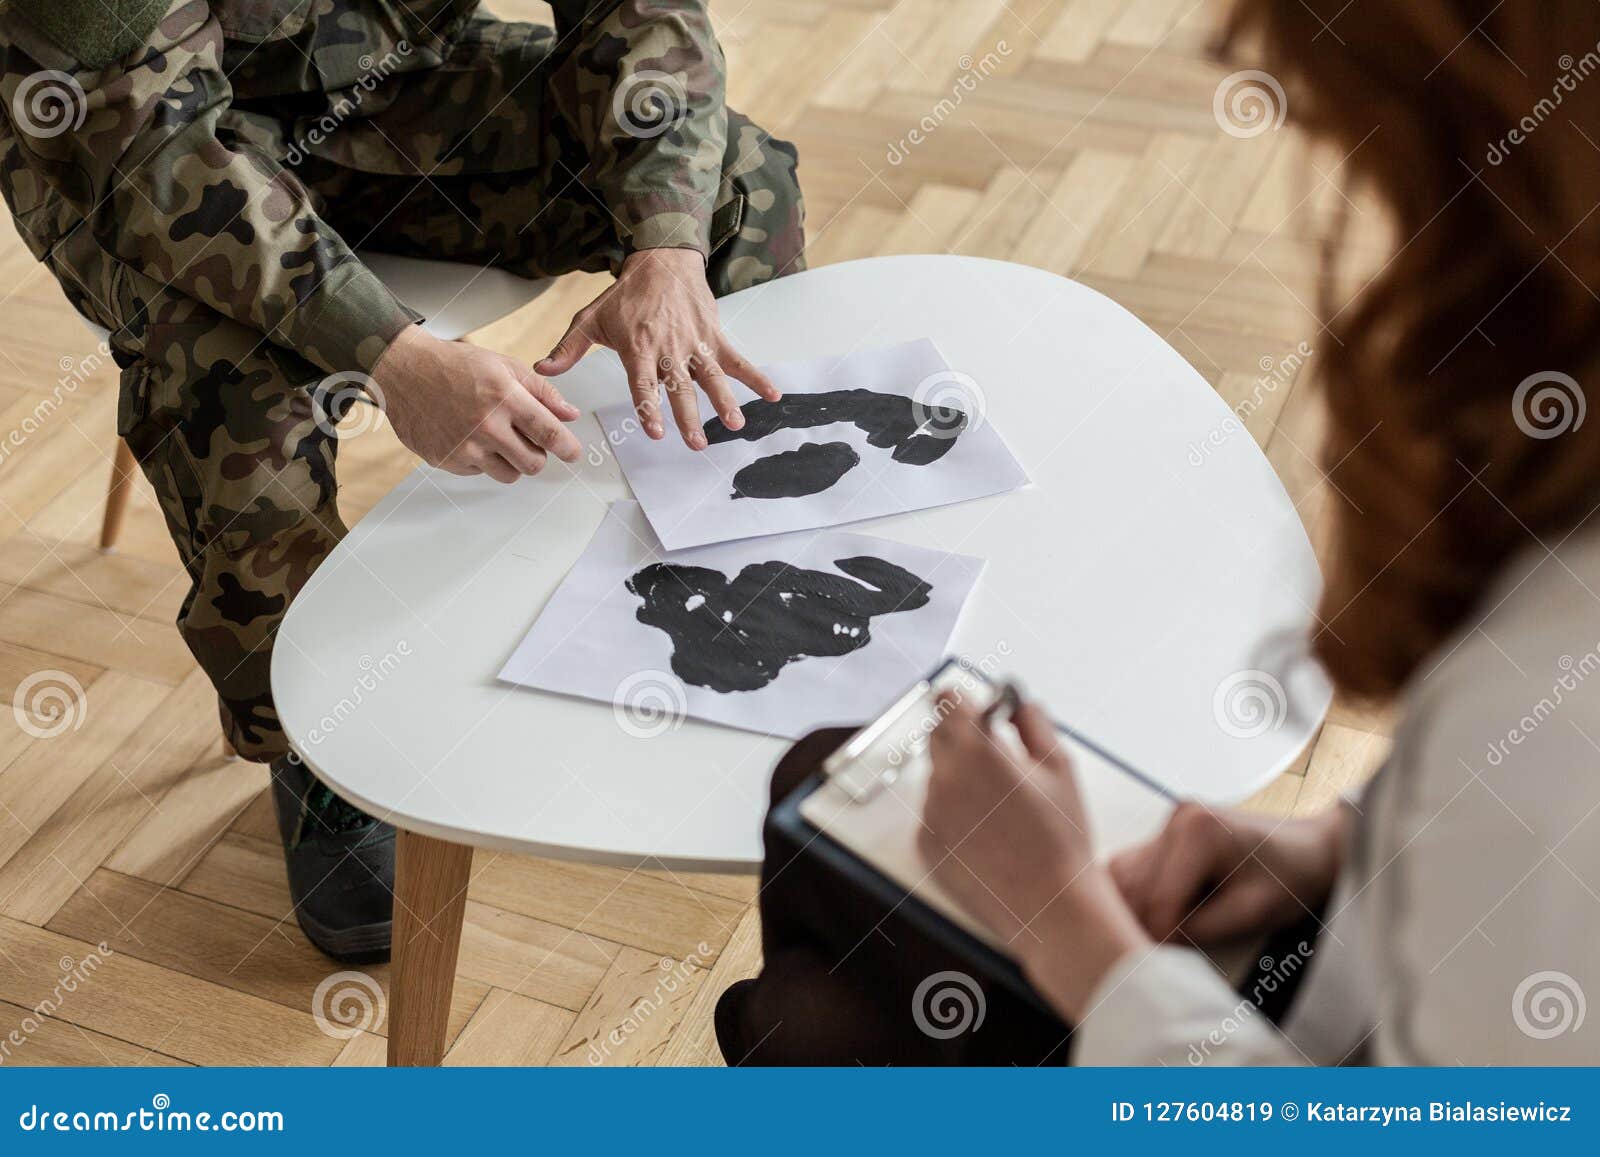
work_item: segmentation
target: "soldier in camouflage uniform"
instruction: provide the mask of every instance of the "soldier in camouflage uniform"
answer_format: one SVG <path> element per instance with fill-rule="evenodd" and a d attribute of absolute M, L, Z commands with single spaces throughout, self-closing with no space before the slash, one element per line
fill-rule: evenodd
<path fill-rule="evenodd" d="M 476 16 L 474 0 L 176 0 L 141 44 L 118 59 L 78 61 L 50 35 L 65 7 L 12 3 L 4 16 L 0 181 L 24 240 L 51 268 L 80 312 L 107 329 L 124 375 L 117 423 L 159 496 L 195 586 L 179 628 L 221 692 L 225 732 L 242 755 L 263 760 L 285 752 L 268 691 L 269 644 L 289 600 L 344 532 L 334 506 L 334 440 L 314 421 L 311 386 L 339 370 L 370 373 L 394 335 L 416 318 L 350 251 L 354 247 L 501 266 L 530 277 L 618 268 L 630 250 L 675 245 L 708 251 L 707 279 L 718 296 L 801 267 L 801 214 L 793 149 L 722 106 L 722 60 L 699 2 L 555 3 L 556 29 Z M 636 137 L 623 122 L 650 102 L 618 85 L 655 72 L 666 104 L 688 98 L 677 124 Z M 47 69 L 77 80 L 80 97 L 62 81 L 22 88 Z"/>
<path fill-rule="evenodd" d="M 723 294 L 803 267 L 802 212 L 794 149 L 724 106 L 723 61 L 702 0 L 553 0 L 555 28 L 499 21 L 476 11 L 474 0 L 0 0 L 0 183 L 21 235 L 83 315 L 107 329 L 122 375 L 117 425 L 154 488 L 193 585 L 179 615 L 179 630 L 218 689 L 224 733 L 245 758 L 269 761 L 287 752 L 268 687 L 271 644 L 289 602 L 346 531 L 335 508 L 335 441 L 315 387 L 331 375 L 371 375 L 384 395 L 400 388 L 399 337 L 415 346 L 419 316 L 387 290 L 353 252 L 356 247 L 499 266 L 529 277 L 608 270 L 623 278 L 584 313 L 542 372 L 564 370 L 593 339 L 623 348 L 616 333 L 686 295 L 627 287 L 634 261 L 671 255 L 696 261 L 697 294 Z M 718 367 L 661 346 L 661 373 L 645 373 L 642 345 L 624 357 L 647 430 L 659 437 L 657 378 L 692 446 L 693 386 L 686 416 L 671 386 L 695 378 L 722 413 L 735 404 Z M 391 397 L 391 417 L 403 441 L 445 468 L 511 479 L 563 450 L 571 434 L 524 435 L 518 451 L 467 459 L 408 435 Z M 501 358 L 548 416 L 568 422 L 577 415 L 548 384 Z M 729 373 L 771 397 L 770 387 L 715 333 L 710 338 Z M 406 364 L 445 372 L 459 354 L 433 349 Z"/>

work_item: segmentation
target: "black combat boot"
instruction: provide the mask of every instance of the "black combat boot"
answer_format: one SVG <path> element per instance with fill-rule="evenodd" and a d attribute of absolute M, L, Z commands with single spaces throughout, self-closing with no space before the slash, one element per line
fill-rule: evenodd
<path fill-rule="evenodd" d="M 390 955 L 395 857 L 395 831 L 391 825 L 381 822 L 352 805 L 317 780 L 296 756 L 287 756 L 272 763 L 272 794 L 285 856 L 289 887 L 299 925 L 314 945 L 337 961 L 354 964 L 388 961 Z"/>

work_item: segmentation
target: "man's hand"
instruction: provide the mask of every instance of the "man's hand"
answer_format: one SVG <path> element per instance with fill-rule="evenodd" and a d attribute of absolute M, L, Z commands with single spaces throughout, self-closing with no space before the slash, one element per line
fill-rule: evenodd
<path fill-rule="evenodd" d="M 706 281 L 704 261 L 696 249 L 655 249 L 634 253 L 626 259 L 616 282 L 575 315 L 566 334 L 547 357 L 534 366 L 539 373 L 557 376 L 571 368 L 593 344 L 600 344 L 615 350 L 623 361 L 639 422 L 652 440 L 665 436 L 659 409 L 659 384 L 665 384 L 671 409 L 686 444 L 695 451 L 707 447 L 694 386 L 703 389 L 725 425 L 735 431 L 745 423 L 728 378 L 733 377 L 767 400 L 777 401 L 782 393 L 727 341 L 721 330 L 716 304 Z"/>
<path fill-rule="evenodd" d="M 1147 932 L 1159 941 L 1183 936 L 1199 944 L 1222 942 L 1244 934 L 1265 934 L 1317 910 L 1326 901 L 1340 867 L 1349 818 L 1345 807 L 1311 819 L 1283 820 L 1232 810 L 1215 810 L 1187 802 L 1176 809 L 1162 832 L 1146 843 L 1114 857 L 1111 867 L 1115 881 Z"/>
<path fill-rule="evenodd" d="M 566 462 L 576 462 L 582 450 L 576 437 L 561 423 L 575 420 L 581 412 L 561 396 L 554 386 L 514 359 L 462 342 L 441 341 L 414 324 L 392 341 L 373 371 L 384 409 L 402 443 L 430 464 L 459 475 L 486 474 L 504 484 L 541 472 L 551 452 Z"/>

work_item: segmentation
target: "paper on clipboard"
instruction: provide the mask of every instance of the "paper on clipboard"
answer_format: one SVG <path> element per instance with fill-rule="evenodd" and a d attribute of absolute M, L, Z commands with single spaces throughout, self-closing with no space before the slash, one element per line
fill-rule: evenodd
<path fill-rule="evenodd" d="M 931 764 L 927 755 L 927 737 L 937 719 L 936 701 L 940 691 L 953 690 L 979 711 L 990 705 L 1000 690 L 978 671 L 951 662 L 930 681 L 920 685 L 850 742 L 861 745 L 841 749 L 844 758 L 828 763 L 828 779 L 798 806 L 806 821 L 953 922 L 1002 954 L 1014 955 L 1010 946 L 999 940 L 934 880 L 916 844 Z M 1088 811 L 1096 856 L 1105 858 L 1155 835 L 1163 827 L 1176 801 L 1087 744 L 1063 733 L 1060 738 L 1071 762 Z"/>

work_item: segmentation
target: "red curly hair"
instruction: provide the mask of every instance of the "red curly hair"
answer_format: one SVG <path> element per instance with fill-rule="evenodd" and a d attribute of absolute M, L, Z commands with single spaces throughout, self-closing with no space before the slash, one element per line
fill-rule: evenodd
<path fill-rule="evenodd" d="M 1339 230 L 1327 241 L 1321 310 L 1332 338 L 1320 342 L 1320 384 L 1329 420 L 1322 458 L 1336 504 L 1332 561 L 1315 649 L 1340 689 L 1378 701 L 1392 696 L 1453 633 L 1464 628 L 1509 557 L 1539 542 L 1552 546 L 1586 520 L 1600 500 L 1600 420 L 1584 423 L 1584 389 L 1600 380 L 1594 371 L 1600 332 L 1600 5 L 1588 0 L 1499 5 L 1483 0 L 1232 0 L 1221 46 L 1227 57 L 1249 60 L 1281 84 L 1290 120 L 1346 156 L 1343 171 L 1387 206 L 1397 236 L 1393 255 L 1350 301 L 1334 299 Z"/>

